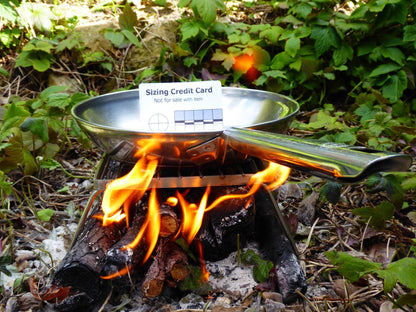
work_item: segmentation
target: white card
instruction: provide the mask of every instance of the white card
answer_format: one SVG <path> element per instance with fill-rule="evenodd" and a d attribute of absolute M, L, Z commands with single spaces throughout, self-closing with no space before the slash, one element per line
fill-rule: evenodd
<path fill-rule="evenodd" d="M 148 130 L 152 132 L 187 132 L 210 131 L 218 131 L 223 129 L 222 90 L 220 81 L 203 81 L 199 82 L 150 83 L 139 84 L 140 108 L 140 119 Z"/>

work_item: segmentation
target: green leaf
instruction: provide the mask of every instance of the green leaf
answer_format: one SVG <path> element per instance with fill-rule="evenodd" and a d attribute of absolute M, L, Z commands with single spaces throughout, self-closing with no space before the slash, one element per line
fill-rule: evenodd
<path fill-rule="evenodd" d="M 295 57 L 297 53 L 300 48 L 300 39 L 298 38 L 292 37 L 287 40 L 285 46 L 285 50 L 288 54 L 289 56 L 294 57 Z"/>
<path fill-rule="evenodd" d="M 234 63 L 234 59 L 231 54 L 225 53 L 219 49 L 217 49 L 215 53 L 213 55 L 211 59 L 213 61 L 222 61 L 222 65 L 225 69 L 229 71 L 232 67 Z"/>
<path fill-rule="evenodd" d="M 182 8 L 188 5 L 190 5 L 188 4 L 192 1 L 190 0 L 179 0 L 178 5 L 178 7 Z"/>
<path fill-rule="evenodd" d="M 38 136 L 43 142 L 47 142 L 49 141 L 48 128 L 46 120 L 42 118 L 28 118 L 20 125 L 20 129 L 23 131 L 30 131 L 34 134 Z"/>
<path fill-rule="evenodd" d="M 194 0 L 196 3 L 196 7 L 198 12 L 202 18 L 206 25 L 207 24 L 211 24 L 215 21 L 217 14 L 217 8 L 225 9 L 223 2 L 220 0 Z"/>
<path fill-rule="evenodd" d="M 119 16 L 119 25 L 121 29 L 122 30 L 126 30 L 130 32 L 134 32 L 134 27 L 139 25 L 138 24 L 138 19 L 136 13 L 133 11 L 129 2 L 126 2 L 123 9 L 123 13 Z"/>
<path fill-rule="evenodd" d="M 24 174 L 27 175 L 32 175 L 36 173 L 38 171 L 38 167 L 35 159 L 33 155 L 29 150 L 25 149 L 23 151 L 23 160 Z"/>
<path fill-rule="evenodd" d="M 382 264 L 369 261 L 354 257 L 343 252 L 332 251 L 324 253 L 332 264 L 336 266 L 339 273 L 352 282 L 358 281 L 361 277 L 369 273 L 372 273 L 376 270 L 382 268 Z"/>
<path fill-rule="evenodd" d="M 135 36 L 133 32 L 129 31 L 130 30 L 123 29 L 121 32 L 129 41 L 130 42 L 136 46 L 140 48 L 142 47 L 137 37 Z"/>
<path fill-rule="evenodd" d="M 344 42 L 342 42 L 339 48 L 335 50 L 333 54 L 333 58 L 335 66 L 339 66 L 346 63 L 348 59 L 349 60 L 352 60 L 353 58 L 353 49 L 351 46 Z"/>
<path fill-rule="evenodd" d="M 412 24 L 414 25 L 408 25 L 403 28 L 404 30 L 403 39 L 405 42 L 409 42 L 413 43 L 414 48 L 416 48 L 416 24 Z"/>
<path fill-rule="evenodd" d="M 395 47 L 387 47 L 383 49 L 382 48 L 381 54 L 382 56 L 391 60 L 397 63 L 398 65 L 403 66 L 405 65 L 405 58 L 406 58 L 404 54 L 399 48 Z"/>
<path fill-rule="evenodd" d="M 315 39 L 315 49 L 318 57 L 319 56 L 328 51 L 331 47 L 335 47 L 335 48 L 339 47 L 339 44 L 340 40 L 338 35 L 334 29 L 330 26 L 326 27 L 315 27 L 312 29 L 311 36 L 312 39 Z"/>
<path fill-rule="evenodd" d="M 342 185 L 338 183 L 330 181 L 326 183 L 321 187 L 320 191 L 320 195 L 325 197 L 329 202 L 335 205 L 339 200 L 341 195 Z"/>
<path fill-rule="evenodd" d="M 46 208 L 48 209 L 44 209 L 37 212 L 37 217 L 41 220 L 46 222 L 50 221 L 51 217 L 53 216 L 54 212 L 52 209 Z"/>
<path fill-rule="evenodd" d="M 368 120 L 374 119 L 374 117 L 377 113 L 380 110 L 373 108 L 371 103 L 366 103 L 362 104 L 353 112 L 359 116 L 361 116 L 360 122 L 362 123 Z"/>
<path fill-rule="evenodd" d="M 11 256 L 9 255 L 3 255 L 5 256 L 0 256 L 0 272 L 1 272 L 8 276 L 11 276 L 12 274 L 6 267 L 6 265 L 11 264 L 12 264 L 13 260 Z"/>
<path fill-rule="evenodd" d="M 382 64 L 377 67 L 370 73 L 369 77 L 374 77 L 386 74 L 397 70 L 401 68 L 401 66 L 394 63 L 388 63 L 386 64 Z"/>
<path fill-rule="evenodd" d="M 294 7 L 294 11 L 298 16 L 299 17 L 303 19 L 306 19 L 310 13 L 311 13 L 313 8 L 310 4 L 303 2 L 298 2 L 298 4 Z"/>
<path fill-rule="evenodd" d="M 41 57 L 39 58 L 33 58 L 32 61 L 32 65 L 34 69 L 40 72 L 44 72 L 50 68 L 51 62 L 48 58 L 45 58 Z"/>
<path fill-rule="evenodd" d="M 388 264 L 385 270 L 381 270 L 377 271 L 377 274 L 384 279 L 388 279 L 388 285 L 385 284 L 385 291 L 391 291 L 393 288 L 396 281 L 398 281 L 405 286 L 411 289 L 416 290 L 416 279 L 414 278 L 416 275 L 416 259 L 414 258 L 406 257 L 394 262 Z"/>
<path fill-rule="evenodd" d="M 401 295 L 395 302 L 398 306 L 402 306 L 402 307 L 407 305 L 412 306 L 416 306 L 416 296 L 415 294 L 407 293 L 408 294 Z"/>
<path fill-rule="evenodd" d="M 104 33 L 104 37 L 108 40 L 116 47 L 122 47 L 125 43 L 125 36 L 120 32 L 116 30 L 112 29 L 106 29 Z"/>
<path fill-rule="evenodd" d="M 45 101 L 49 98 L 48 97 L 54 93 L 58 93 L 63 91 L 68 88 L 66 87 L 68 86 L 64 86 L 54 85 L 56 86 L 51 86 L 42 91 L 40 95 L 40 100 L 41 98 L 44 102 Z"/>
<path fill-rule="evenodd" d="M 47 106 L 52 107 L 57 107 L 63 109 L 64 109 L 69 105 L 71 101 L 69 95 L 66 93 L 55 93 L 48 96 Z"/>
<path fill-rule="evenodd" d="M 253 270 L 253 276 L 257 282 L 266 282 L 270 275 L 270 271 L 274 266 L 272 262 L 270 261 L 266 261 L 260 258 L 260 256 L 256 254 L 253 250 L 247 250 L 246 252 L 242 254 L 241 258 L 243 262 L 243 263 L 250 264 L 254 265 Z"/>
<path fill-rule="evenodd" d="M 8 109 L 7 109 L 3 118 L 3 124 L 1 128 L 2 131 L 8 130 L 12 127 L 19 126 L 22 121 L 27 117 L 30 116 L 30 112 L 27 111 L 24 107 L 20 106 L 18 106 L 14 103 L 12 103 Z"/>
<path fill-rule="evenodd" d="M 56 168 L 60 168 L 63 166 L 60 163 L 53 159 L 44 159 L 46 160 L 42 160 L 40 164 L 40 168 L 44 169 L 53 170 L 58 169 Z"/>
<path fill-rule="evenodd" d="M 403 92 L 407 87 L 407 77 L 406 73 L 402 70 L 395 75 L 391 76 L 382 88 L 382 92 L 383 96 L 389 99 L 392 103 L 396 102 L 400 99 L 403 94 Z"/>
<path fill-rule="evenodd" d="M 384 229 L 386 220 L 391 220 L 394 214 L 394 205 L 390 202 L 385 201 L 374 207 L 376 208 L 370 207 L 365 207 L 353 209 L 352 213 L 365 219 L 366 222 L 369 222 L 369 224 L 377 229 Z"/>
<path fill-rule="evenodd" d="M 185 41 L 188 39 L 195 37 L 199 34 L 200 29 L 200 25 L 196 22 L 190 21 L 192 22 L 187 22 L 182 25 L 180 31 L 181 29 L 182 36 L 182 40 Z"/>
<path fill-rule="evenodd" d="M 8 71 L 2 67 L 0 65 L 0 74 L 8 78 L 10 77 L 10 75 Z"/>
<path fill-rule="evenodd" d="M 294 58 L 290 56 L 287 52 L 283 52 L 276 54 L 273 58 L 270 65 L 271 69 L 280 70 L 284 69 L 284 67 L 294 62 Z"/>
<path fill-rule="evenodd" d="M 278 26 L 272 26 L 272 27 L 261 31 L 259 35 L 259 38 L 263 39 L 267 39 L 272 43 L 276 45 L 280 36 L 283 32 L 284 30 L 282 27 Z"/>
<path fill-rule="evenodd" d="M 1 0 L 0 3 L 0 16 L 5 19 L 12 23 L 14 23 L 16 20 L 18 15 L 14 7 L 11 5 L 12 1 L 5 0 Z"/>
<path fill-rule="evenodd" d="M 350 145 L 354 145 L 356 142 L 357 138 L 355 134 L 349 131 L 343 131 L 335 134 L 334 137 L 336 143 L 346 144 Z"/>

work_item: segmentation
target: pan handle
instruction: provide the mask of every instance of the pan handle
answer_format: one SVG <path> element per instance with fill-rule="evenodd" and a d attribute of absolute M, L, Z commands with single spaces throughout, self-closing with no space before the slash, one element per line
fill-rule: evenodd
<path fill-rule="evenodd" d="M 358 147 L 342 145 L 335 143 L 328 143 L 274 133 L 244 128 L 230 128 L 223 131 L 224 138 L 230 147 L 242 153 L 284 165 L 296 169 L 327 179 L 342 182 L 357 182 L 364 179 L 373 173 L 387 171 L 407 171 L 412 162 L 412 158 L 408 155 L 374 150 L 363 147 Z"/>

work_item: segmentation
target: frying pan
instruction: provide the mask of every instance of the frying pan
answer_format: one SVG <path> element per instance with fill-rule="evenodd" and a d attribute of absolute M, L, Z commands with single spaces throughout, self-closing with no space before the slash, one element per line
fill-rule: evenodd
<path fill-rule="evenodd" d="M 376 172 L 383 171 L 404 171 L 408 169 L 412 160 L 410 156 L 394 153 L 368 149 L 364 147 L 355 147 L 309 140 L 277 133 L 285 130 L 300 108 L 294 100 L 276 93 L 257 90 L 225 87 L 222 92 L 223 123 L 218 125 L 207 124 L 208 131 L 203 126 L 192 124 L 177 131 L 150 131 L 148 121 L 141 119 L 139 90 L 131 90 L 112 93 L 95 97 L 79 103 L 72 110 L 72 115 L 91 140 L 114 159 L 121 161 L 137 162 L 135 155 L 149 142 L 158 143 L 150 152 L 159 158 L 162 165 L 199 165 L 215 161 L 222 162 L 246 155 L 252 156 L 282 164 L 323 178 L 345 182 L 359 181 Z"/>

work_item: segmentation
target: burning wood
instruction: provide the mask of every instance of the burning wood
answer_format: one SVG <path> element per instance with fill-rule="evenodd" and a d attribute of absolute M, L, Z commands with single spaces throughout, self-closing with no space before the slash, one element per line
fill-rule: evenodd
<path fill-rule="evenodd" d="M 195 236 L 200 243 L 195 253 L 199 255 L 206 254 L 208 260 L 217 260 L 223 258 L 253 237 L 260 219 L 269 217 L 267 213 L 262 213 L 257 217 L 257 205 L 254 200 L 263 182 L 273 182 L 281 172 L 280 184 L 286 179 L 288 172 L 284 167 L 273 165 L 267 170 L 254 174 L 247 186 L 238 186 L 195 188 L 176 190 L 148 190 L 156 164 L 152 158 L 140 159 L 131 172 L 110 184 L 103 196 L 100 208 L 99 201 L 94 201 L 92 211 L 77 237 L 71 250 L 61 264 L 53 278 L 53 284 L 73 287 L 71 294 L 73 298 L 83 294 L 87 298 L 83 302 L 98 302 L 109 293 L 108 279 L 113 279 L 127 274 L 137 267 L 143 272 L 142 290 L 144 295 L 151 298 L 159 296 L 164 287 L 175 287 L 188 276 L 190 272 L 187 253 L 174 242 L 178 238 L 182 238 L 191 246 Z M 270 255 L 279 268 L 286 268 L 279 261 L 280 249 Z M 280 242 L 284 231 L 280 231 L 277 236 Z M 282 272 L 282 278 L 291 279 Z M 198 262 L 205 263 L 202 255 Z M 275 232 L 271 229 L 267 236 Z M 292 248 L 289 253 L 294 254 Z M 270 247 L 266 241 L 265 246 Z M 85 250 L 91 251 L 85 254 Z"/>
<path fill-rule="evenodd" d="M 162 291 L 164 284 L 166 284 L 170 287 L 175 287 L 177 283 L 185 279 L 188 275 L 190 271 L 188 267 L 188 261 L 187 256 L 183 250 L 176 244 L 170 241 L 162 240 L 158 247 L 153 261 L 145 277 L 145 279 L 142 285 L 142 290 L 146 297 L 158 297 Z"/>

